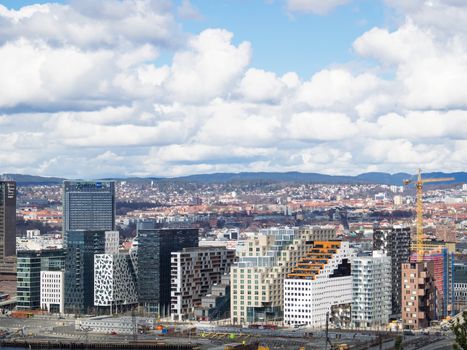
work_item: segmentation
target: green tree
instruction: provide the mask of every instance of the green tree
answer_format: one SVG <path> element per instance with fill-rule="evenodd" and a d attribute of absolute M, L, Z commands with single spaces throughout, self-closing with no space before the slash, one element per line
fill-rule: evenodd
<path fill-rule="evenodd" d="M 403 338 L 400 336 L 398 336 L 395 341 L 395 349 L 398 350 L 402 350 L 403 348 L 402 344 Z"/>
<path fill-rule="evenodd" d="M 464 311 L 462 315 L 462 322 L 458 319 L 451 327 L 452 330 L 456 338 L 456 344 L 454 345 L 454 349 L 459 350 L 467 350 L 467 311 Z"/>

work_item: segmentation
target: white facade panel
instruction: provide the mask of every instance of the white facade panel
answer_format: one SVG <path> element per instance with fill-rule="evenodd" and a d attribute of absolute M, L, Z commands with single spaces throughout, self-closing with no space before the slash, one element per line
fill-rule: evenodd
<path fill-rule="evenodd" d="M 94 302 L 95 306 L 113 306 L 134 304 L 138 302 L 136 286 L 136 276 L 132 270 L 130 257 L 126 254 L 96 254 L 94 257 Z"/>
<path fill-rule="evenodd" d="M 54 313 L 64 313 L 64 271 L 41 271 L 40 290 L 40 302 L 41 308 L 49 312 Z"/>

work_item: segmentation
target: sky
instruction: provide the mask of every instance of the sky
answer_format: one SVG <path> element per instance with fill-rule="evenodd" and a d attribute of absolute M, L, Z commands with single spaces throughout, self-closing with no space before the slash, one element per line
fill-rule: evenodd
<path fill-rule="evenodd" d="M 138 176 L 176 176 L 202 173 L 256 171 L 296 171 L 352 175 L 372 171 L 415 173 L 418 168 L 428 171 L 467 171 L 467 0 L 178 0 L 68 0 L 58 1 L 0 0 L 0 173 L 17 173 L 75 178 Z"/>

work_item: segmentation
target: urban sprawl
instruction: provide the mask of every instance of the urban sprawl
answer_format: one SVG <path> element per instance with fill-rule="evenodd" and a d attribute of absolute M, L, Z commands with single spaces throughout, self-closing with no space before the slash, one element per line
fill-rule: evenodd
<path fill-rule="evenodd" d="M 67 181 L 57 184 L 22 184 L 6 180 L 0 182 L 0 335 L 4 339 L 26 339 L 28 335 L 40 336 L 50 340 L 64 335 L 76 341 L 85 335 L 97 341 L 109 341 L 109 335 L 124 341 L 162 337 L 177 330 L 180 339 L 206 347 L 229 343 L 247 344 L 277 337 L 277 343 L 267 343 L 272 347 L 284 341 L 292 348 L 306 347 L 320 349 L 334 342 L 344 349 L 377 340 L 380 334 L 409 335 L 416 337 L 423 332 L 449 337 L 447 325 L 467 307 L 467 184 L 425 184 L 423 188 L 423 212 L 417 212 L 416 186 L 365 184 L 315 184 L 266 181 L 195 182 L 130 179 L 110 181 Z M 321 332 L 334 333 L 332 341 Z M 55 322 L 45 329 L 46 322 Z"/>

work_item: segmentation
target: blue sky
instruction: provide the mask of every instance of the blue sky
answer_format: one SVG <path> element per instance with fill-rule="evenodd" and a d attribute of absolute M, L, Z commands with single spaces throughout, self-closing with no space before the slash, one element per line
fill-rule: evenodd
<path fill-rule="evenodd" d="M 292 70 L 305 77 L 309 77 L 314 73 L 325 67 L 344 64 L 355 59 L 355 55 L 351 48 L 352 42 L 362 34 L 373 27 L 387 25 L 386 15 L 388 10 L 381 1 L 371 0 L 362 0 L 339 7 L 326 16 L 310 14 L 290 13 L 283 1 L 250 0 L 202 1 L 197 0 L 190 3 L 200 12 L 202 19 L 181 19 L 181 23 L 185 31 L 193 33 L 198 33 L 207 28 L 224 28 L 234 33 L 234 43 L 245 41 L 251 42 L 253 46 L 252 66 L 274 71 L 281 75 Z M 19 9 L 23 6 L 39 3 L 47 3 L 47 0 L 36 1 L 32 0 L 2 0 L 0 3 L 9 8 Z M 159 62 L 169 62 L 172 52 L 164 52 Z M 67 1 L 56 0 L 55 3 L 67 3 Z M 181 1 L 173 2 L 173 6 L 179 5 Z"/>
<path fill-rule="evenodd" d="M 193 3 L 202 14 L 203 19 L 198 21 L 184 21 L 184 27 L 191 32 L 199 32 L 207 27 L 214 27 L 225 28 L 235 33 L 234 42 L 249 41 L 253 44 L 253 56 L 252 65 L 277 72 L 281 74 L 291 71 L 296 71 L 305 77 L 309 77 L 318 70 L 333 64 L 343 64 L 355 58 L 351 48 L 352 42 L 365 31 L 375 26 L 384 25 L 385 19 L 385 9 L 381 2 L 373 0 L 366 0 L 338 8 L 327 16 L 287 13 L 284 2 L 276 1 L 269 3 L 263 0 L 231 0 L 227 1 L 198 1 Z"/>
<path fill-rule="evenodd" d="M 165 4 L 159 0 L 81 0 L 50 3 L 42 0 L 43 7 L 23 8 L 38 1 L 0 0 L 1 4 L 16 11 L 0 9 L 0 140 L 0 173 L 23 173 L 81 178 L 120 176 L 174 176 L 198 173 L 253 171 L 296 171 L 335 174 L 357 174 L 370 171 L 414 172 L 419 168 L 429 171 L 465 171 L 467 167 L 467 63 L 467 2 L 440 0 L 223 0 L 210 1 L 180 0 Z"/>

